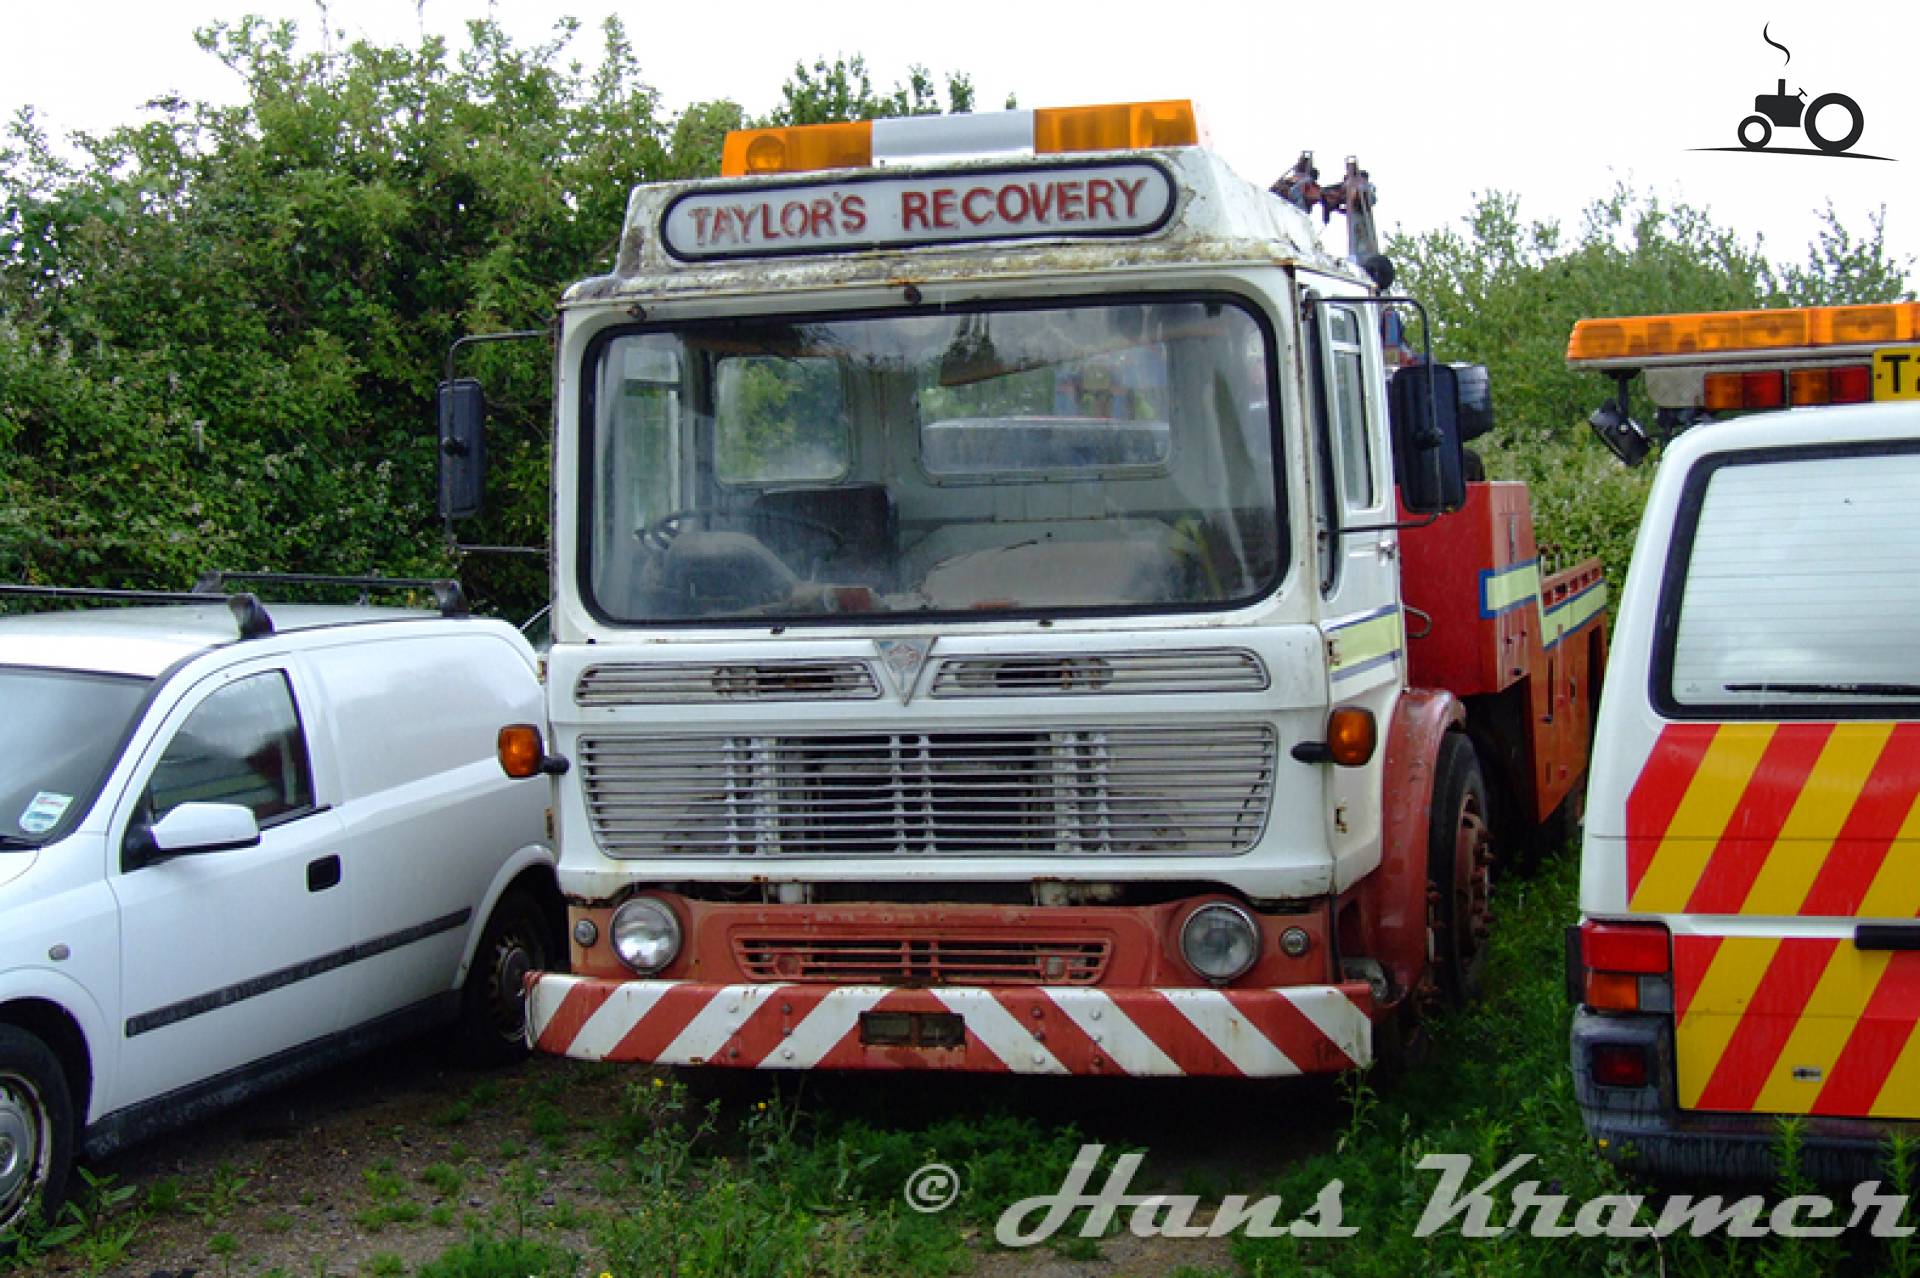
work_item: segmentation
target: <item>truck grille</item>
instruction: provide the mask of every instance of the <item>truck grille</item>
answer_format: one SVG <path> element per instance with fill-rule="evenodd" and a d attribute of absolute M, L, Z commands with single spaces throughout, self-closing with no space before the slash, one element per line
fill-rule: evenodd
<path fill-rule="evenodd" d="M 904 936 L 854 939 L 753 936 L 734 938 L 733 951 L 742 974 L 754 982 L 828 982 L 895 985 L 1015 985 L 1038 984 L 1093 985 L 1103 977 L 1110 955 L 1112 942 L 1104 938 L 1046 939 L 959 938 L 940 936 Z"/>
<path fill-rule="evenodd" d="M 583 738 L 580 748 L 589 818 L 601 847 L 612 856 L 1102 855 L 1107 854 L 1228 855 L 1250 851 L 1265 827 L 1274 783 L 1276 737 L 1270 726 L 1194 728 L 1110 727 L 1093 730 L 731 736 L 606 735 Z"/>
<path fill-rule="evenodd" d="M 862 660 L 826 658 L 747 662 L 678 662 L 601 664 L 588 667 L 576 682 L 575 699 L 580 706 L 697 703 L 737 701 L 800 701 L 876 699 L 881 693 L 870 664 Z"/>
<path fill-rule="evenodd" d="M 1266 670 L 1256 653 L 1238 648 L 1125 654 L 1047 654 L 948 658 L 938 663 L 929 695 L 939 698 L 1063 695 L 1077 694 L 1204 693 L 1261 691 L 1270 686 Z"/>

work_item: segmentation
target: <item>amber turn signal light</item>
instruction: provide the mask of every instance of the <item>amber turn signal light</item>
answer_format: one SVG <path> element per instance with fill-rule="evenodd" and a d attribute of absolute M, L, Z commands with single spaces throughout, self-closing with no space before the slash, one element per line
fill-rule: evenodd
<path fill-rule="evenodd" d="M 1350 706 L 1337 708 L 1329 715 L 1327 745 L 1332 762 L 1342 766 L 1356 767 L 1365 765 L 1373 756 L 1377 743 L 1376 721 L 1370 710 Z"/>
<path fill-rule="evenodd" d="M 530 778 L 541 774 L 545 758 L 544 745 L 539 727 L 527 724 L 517 724 L 503 727 L 497 736 L 497 754 L 502 767 L 507 776 L 518 779 Z"/>

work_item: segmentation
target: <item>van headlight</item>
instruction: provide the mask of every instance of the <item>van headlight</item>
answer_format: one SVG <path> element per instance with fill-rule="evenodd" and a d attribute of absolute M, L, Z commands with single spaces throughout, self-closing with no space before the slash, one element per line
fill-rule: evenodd
<path fill-rule="evenodd" d="M 682 930 L 675 914 L 663 901 L 642 895 L 625 902 L 614 912 L 609 927 L 609 940 L 620 961 L 637 974 L 646 975 L 659 971 L 673 961 L 682 946 Z"/>
<path fill-rule="evenodd" d="M 1181 929 L 1180 944 L 1182 955 L 1195 972 L 1211 981 L 1226 982 L 1237 978 L 1250 969 L 1258 959 L 1260 950 L 1260 932 L 1252 916 L 1238 905 L 1215 902 L 1201 906 L 1189 915 Z"/>

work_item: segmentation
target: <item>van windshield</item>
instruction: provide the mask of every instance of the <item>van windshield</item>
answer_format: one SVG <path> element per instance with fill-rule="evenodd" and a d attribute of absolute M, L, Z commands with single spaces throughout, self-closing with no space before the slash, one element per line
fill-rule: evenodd
<path fill-rule="evenodd" d="M 1085 300 L 1045 307 L 951 309 L 796 320 L 759 318 L 623 331 L 600 343 L 592 357 L 583 583 L 594 609 L 612 621 L 793 619 L 828 615 L 1205 609 L 1251 600 L 1275 587 L 1285 559 L 1270 392 L 1272 337 L 1251 308 L 1229 297 Z"/>
<path fill-rule="evenodd" d="M 0 753 L 0 849 L 38 846 L 58 837 L 90 807 L 149 688 L 144 678 L 0 666 L 0 704 L 6 707 L 10 747 Z"/>

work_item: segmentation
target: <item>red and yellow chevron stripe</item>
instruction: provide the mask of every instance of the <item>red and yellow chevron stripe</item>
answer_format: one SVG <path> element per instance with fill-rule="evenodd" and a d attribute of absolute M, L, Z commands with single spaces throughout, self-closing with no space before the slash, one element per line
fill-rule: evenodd
<path fill-rule="evenodd" d="M 1678 1103 L 1683 1109 L 1906 1119 L 1920 1116 L 1920 951 L 1862 951 L 1848 938 L 1675 935 L 1674 962 Z"/>
<path fill-rule="evenodd" d="M 1628 909 L 1640 913 L 1897 918 L 1920 915 L 1920 723 L 1912 722 L 1675 724 L 1663 729 L 1625 804 Z"/>

